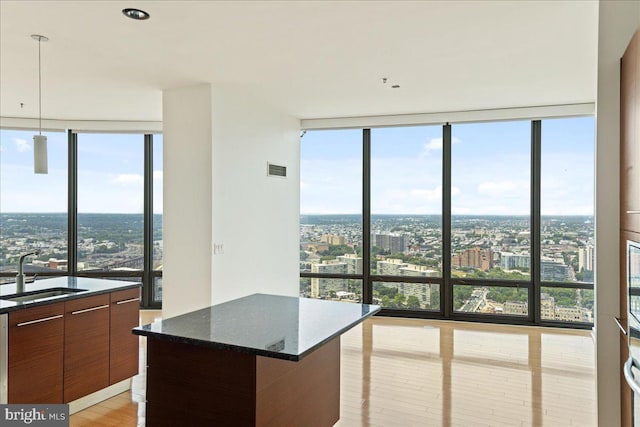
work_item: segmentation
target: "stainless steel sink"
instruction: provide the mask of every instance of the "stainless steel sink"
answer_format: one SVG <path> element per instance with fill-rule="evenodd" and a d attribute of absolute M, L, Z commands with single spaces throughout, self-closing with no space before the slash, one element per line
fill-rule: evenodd
<path fill-rule="evenodd" d="M 0 300 L 12 301 L 13 302 L 27 302 L 40 300 L 64 295 L 71 294 L 78 292 L 87 291 L 84 289 L 58 288 L 51 288 L 38 291 L 34 291 L 26 292 L 18 294 L 14 294 L 5 296 L 0 296 Z"/>

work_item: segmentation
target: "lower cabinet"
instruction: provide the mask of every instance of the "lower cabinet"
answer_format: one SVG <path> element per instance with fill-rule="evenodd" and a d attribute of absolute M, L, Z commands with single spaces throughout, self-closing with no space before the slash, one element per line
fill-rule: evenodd
<path fill-rule="evenodd" d="M 138 374 L 138 367 L 139 337 L 131 333 L 131 329 L 139 325 L 139 302 L 140 290 L 137 288 L 112 293 L 110 298 L 111 304 L 110 315 L 110 354 L 109 383 L 114 384 Z"/>
<path fill-rule="evenodd" d="M 63 403 L 63 368 L 64 318 L 64 302 L 8 313 L 8 403 Z"/>
<path fill-rule="evenodd" d="M 7 381 L 8 403 L 68 403 L 136 375 L 138 371 L 139 337 L 132 334 L 131 329 L 139 325 L 139 288 L 135 288 L 15 311 L 8 313 L 8 376 Z"/>
<path fill-rule="evenodd" d="M 72 300 L 65 303 L 64 375 L 64 393 L 63 402 L 67 403 L 109 386 L 109 358 L 110 298 L 109 293 L 80 299 Z"/>

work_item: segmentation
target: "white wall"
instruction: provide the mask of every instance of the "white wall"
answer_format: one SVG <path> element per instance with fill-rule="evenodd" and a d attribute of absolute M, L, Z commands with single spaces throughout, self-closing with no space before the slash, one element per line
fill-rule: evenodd
<path fill-rule="evenodd" d="M 223 247 L 223 252 L 213 256 L 211 301 L 214 304 L 257 292 L 297 296 L 299 292 L 299 143 L 300 121 L 276 110 L 250 95 L 238 89 L 214 87 L 213 92 L 213 243 Z M 267 161 L 287 167 L 287 178 L 267 177 Z"/>
<path fill-rule="evenodd" d="M 206 84 L 164 91 L 163 101 L 164 143 L 164 221 L 163 314 L 165 318 L 257 292 L 297 296 L 299 287 L 299 120 L 284 114 L 237 88 L 214 87 Z M 284 178 L 267 177 L 267 161 L 287 167 L 288 176 Z"/>
<path fill-rule="evenodd" d="M 596 236 L 596 315 L 595 319 L 597 347 L 596 351 L 598 408 L 598 426 L 620 426 L 620 379 L 621 367 L 619 363 L 619 332 L 613 320 L 613 316 L 619 316 L 619 142 L 619 78 L 620 74 L 619 61 L 639 22 L 640 10 L 638 2 L 626 1 L 600 1 L 599 7 L 598 56 L 598 85 L 596 105 L 596 210 L 595 216 Z"/>
<path fill-rule="evenodd" d="M 211 86 L 206 84 L 163 91 L 163 237 L 164 243 L 163 266 L 163 314 L 165 318 L 208 306 L 211 299 L 211 282 L 212 244 L 210 239 L 212 226 L 211 187 L 212 156 L 211 107 Z"/>

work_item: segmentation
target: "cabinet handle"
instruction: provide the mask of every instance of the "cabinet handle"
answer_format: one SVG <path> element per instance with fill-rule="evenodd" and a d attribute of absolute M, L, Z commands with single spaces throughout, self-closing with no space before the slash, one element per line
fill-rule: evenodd
<path fill-rule="evenodd" d="M 88 312 L 102 309 L 107 308 L 109 308 L 109 305 L 101 305 L 103 306 L 98 306 L 90 308 L 80 310 L 71 312 L 72 315 L 75 315 L 84 313 Z"/>
<path fill-rule="evenodd" d="M 620 330 L 625 336 L 627 335 L 627 331 L 625 329 L 622 325 L 622 323 L 620 319 L 616 317 L 614 317 L 614 320 L 616 324 Z"/>
<path fill-rule="evenodd" d="M 16 326 L 20 327 L 33 324 L 47 321 L 56 319 L 61 318 L 64 316 L 62 315 L 56 315 L 54 316 L 48 317 L 34 320 L 20 323 L 19 322 Z"/>
<path fill-rule="evenodd" d="M 627 213 L 625 214 L 640 214 L 640 210 L 629 210 L 625 212 Z"/>
<path fill-rule="evenodd" d="M 118 305 L 133 302 L 139 302 L 139 296 L 138 298 L 134 298 L 126 300 L 118 301 L 115 303 Z"/>

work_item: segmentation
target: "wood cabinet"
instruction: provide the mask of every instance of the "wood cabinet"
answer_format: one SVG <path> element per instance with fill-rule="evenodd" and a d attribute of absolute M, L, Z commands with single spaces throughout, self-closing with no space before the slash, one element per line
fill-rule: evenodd
<path fill-rule="evenodd" d="M 627 254 L 627 240 L 640 242 L 640 233 L 636 233 L 627 231 L 622 231 L 620 235 L 620 274 L 619 278 L 620 282 L 620 316 L 619 321 L 621 328 L 625 330 L 620 332 L 620 356 L 621 412 L 621 426 L 631 426 L 632 422 L 633 394 L 624 377 L 622 366 L 629 356 L 629 349 L 628 340 L 626 332 L 628 329 L 627 306 L 628 302 L 628 295 L 626 286 L 627 280 L 628 259 Z"/>
<path fill-rule="evenodd" d="M 139 304 L 140 288 L 135 288 L 105 294 L 75 299 L 63 302 L 10 312 L 8 316 L 8 403 L 67 403 L 138 374 L 139 337 L 130 331 L 139 324 Z"/>
<path fill-rule="evenodd" d="M 12 312 L 8 314 L 8 403 L 63 403 L 63 358 L 64 326 L 64 303 L 58 303 Z"/>
<path fill-rule="evenodd" d="M 110 305 L 110 294 L 104 294 L 65 302 L 65 309 L 64 366 L 64 394 L 63 399 L 65 403 L 72 401 L 106 387 L 109 385 Z"/>
<path fill-rule="evenodd" d="M 639 64 L 640 58 L 640 34 L 636 33 L 629 44 L 621 61 L 621 101 L 620 108 L 621 124 L 620 131 L 621 135 L 620 154 L 620 199 L 621 229 L 640 233 L 640 144 L 638 140 L 640 136 L 640 105 L 640 85 L 638 81 L 640 70 Z"/>
<path fill-rule="evenodd" d="M 111 333 L 110 338 L 110 358 L 109 383 L 113 384 L 136 375 L 138 372 L 139 336 L 132 334 L 131 329 L 139 325 L 139 306 L 140 290 L 137 288 L 112 293 L 110 296 L 110 329 Z"/>
<path fill-rule="evenodd" d="M 621 60 L 620 97 L 620 245 L 620 300 L 619 310 L 623 327 L 627 327 L 627 249 L 626 244 L 627 240 L 640 242 L 640 140 L 640 103 L 640 33 L 636 32 L 628 46 Z M 620 333 L 620 355 L 621 389 L 620 393 L 621 411 L 621 426 L 630 426 L 632 422 L 632 392 L 622 374 L 622 367 L 629 355 L 627 336 Z"/>

